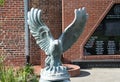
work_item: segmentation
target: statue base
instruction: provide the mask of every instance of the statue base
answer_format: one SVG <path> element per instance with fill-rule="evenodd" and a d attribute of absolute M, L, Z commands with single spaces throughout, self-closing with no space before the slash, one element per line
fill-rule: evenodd
<path fill-rule="evenodd" d="M 53 80 L 55 81 L 49 80 L 45 80 L 41 78 L 40 78 L 39 82 L 70 82 L 70 80 L 69 79 L 61 80 Z"/>
<path fill-rule="evenodd" d="M 66 67 L 64 66 L 58 66 L 54 67 L 56 66 L 50 67 L 46 66 L 48 67 L 45 67 L 45 68 L 41 70 L 41 74 L 39 75 L 41 75 L 40 82 L 70 82 L 70 79 L 69 81 L 70 76 L 68 72 Z"/>

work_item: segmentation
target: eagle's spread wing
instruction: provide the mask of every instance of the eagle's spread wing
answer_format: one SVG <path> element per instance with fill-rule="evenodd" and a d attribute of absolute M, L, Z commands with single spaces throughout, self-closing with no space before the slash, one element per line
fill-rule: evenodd
<path fill-rule="evenodd" d="M 51 34 L 49 29 L 42 21 L 40 17 L 41 13 L 41 10 L 36 9 L 32 8 L 31 11 L 28 12 L 28 20 L 27 21 L 29 25 L 30 31 L 34 38 L 36 39 L 36 43 L 39 45 L 42 50 L 44 50 L 47 55 L 49 54 L 49 50 L 50 44 L 53 40 L 52 34 Z"/>
<path fill-rule="evenodd" d="M 75 9 L 75 17 L 72 23 L 68 26 L 60 37 L 59 40 L 61 41 L 63 49 L 63 53 L 64 52 L 69 48 L 71 47 L 74 42 L 78 39 L 83 30 L 84 26 L 85 26 L 88 15 L 86 12 L 85 8 L 84 7 L 81 9 Z"/>

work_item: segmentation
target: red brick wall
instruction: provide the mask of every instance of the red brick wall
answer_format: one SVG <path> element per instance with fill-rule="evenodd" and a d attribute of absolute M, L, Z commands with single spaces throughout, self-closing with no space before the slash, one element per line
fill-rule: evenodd
<path fill-rule="evenodd" d="M 89 17 L 85 28 L 83 33 L 80 37 L 78 41 L 72 46 L 73 47 L 69 49 L 64 55 L 65 60 L 68 60 L 65 62 L 70 62 L 71 60 L 78 59 L 104 59 L 115 58 L 113 59 L 118 58 L 120 58 L 119 54 L 118 56 L 101 56 L 87 57 L 83 56 L 83 47 L 86 42 L 90 36 L 94 31 L 95 29 L 100 23 L 104 17 L 107 13 L 114 3 L 120 3 L 120 0 L 61 0 L 63 1 L 62 8 L 62 29 L 64 30 L 67 26 L 68 25 L 71 23 L 74 17 L 74 9 L 84 7 L 86 7 L 87 11 L 89 15 Z"/>
<path fill-rule="evenodd" d="M 58 38 L 61 34 L 62 28 L 62 22 L 61 24 L 62 20 L 62 1 L 60 0 L 31 0 L 30 3 L 30 8 L 32 7 L 41 9 L 42 11 L 42 18 L 44 22 L 50 29 L 54 37 L 54 38 Z M 37 46 L 33 37 L 31 37 L 31 41 L 30 42 L 31 46 L 30 50 L 31 48 L 31 62 L 34 64 L 38 63 L 37 64 L 41 63 L 42 67 L 44 64 L 44 60 L 46 56 L 45 55 L 43 51 L 39 49 L 41 48 L 38 47 L 38 44 Z"/>
<path fill-rule="evenodd" d="M 4 6 L 0 6 L 0 55 L 8 57 L 6 58 L 6 62 L 7 64 L 22 65 L 25 63 L 25 48 L 24 50 L 25 43 L 24 39 L 25 35 L 24 28 L 24 4 L 23 0 L 5 0 L 5 2 Z M 61 0 L 51 0 L 53 1 L 47 0 L 29 0 L 30 2 L 30 8 L 33 7 L 42 9 L 43 12 L 42 17 L 46 24 L 50 29 L 51 30 L 54 37 L 57 38 L 60 36 L 62 29 L 62 22 L 61 24 L 62 18 L 62 4 Z M 30 34 L 30 63 L 35 65 L 36 64 L 40 64 L 44 65 L 45 54 L 44 53 L 38 46 L 35 41 L 34 39 Z"/>
<path fill-rule="evenodd" d="M 4 6 L 0 6 L 0 55 L 5 56 L 6 58 L 6 64 L 13 65 L 13 64 L 16 65 L 23 65 L 25 63 L 25 59 L 24 54 L 25 56 L 24 44 L 25 46 L 24 37 L 24 5 L 23 0 L 5 0 L 5 2 Z"/>
<path fill-rule="evenodd" d="M 84 31 L 82 35 L 79 39 L 68 51 L 64 53 L 64 58 L 65 62 L 70 62 L 71 60 L 78 59 L 88 59 L 99 58 L 101 57 L 96 56 L 97 57 L 87 57 L 83 56 L 83 47 L 85 43 L 90 36 L 94 31 L 95 29 L 102 20 L 105 15 L 114 3 L 120 3 L 120 0 L 30 0 L 30 8 L 33 7 L 42 9 L 43 12 L 42 17 L 46 24 L 50 29 L 54 37 L 57 38 L 61 35 L 61 31 L 65 29 L 65 27 L 71 23 L 74 17 L 74 10 L 75 8 L 79 8 L 85 6 L 89 14 L 89 18 L 86 26 Z M 23 65 L 25 62 L 25 51 L 24 47 L 25 43 L 24 39 L 25 35 L 24 28 L 24 4 L 23 0 L 5 0 L 5 2 L 4 6 L 0 6 L 0 55 L 3 55 L 7 57 L 6 62 L 8 63 L 6 64 Z M 44 63 L 45 55 L 43 51 L 39 48 L 34 39 L 30 34 L 30 60 L 31 64 L 41 64 L 43 67 Z M 100 58 L 111 58 L 117 59 L 115 58 L 120 58 L 120 56 L 106 56 Z"/>

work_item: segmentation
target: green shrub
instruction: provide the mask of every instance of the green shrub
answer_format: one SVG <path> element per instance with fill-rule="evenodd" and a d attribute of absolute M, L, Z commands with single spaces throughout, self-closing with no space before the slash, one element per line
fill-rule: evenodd
<path fill-rule="evenodd" d="M 33 70 L 31 66 L 29 65 L 22 67 L 21 68 L 17 70 L 18 69 L 14 69 L 14 67 L 10 66 L 12 67 L 8 66 L 10 67 L 6 67 L 3 63 L 4 59 L 3 57 L 0 57 L 0 82 L 38 82 L 37 76 L 33 73 Z"/>
<path fill-rule="evenodd" d="M 6 0 L 0 0 L 0 6 L 3 6 L 5 1 Z"/>

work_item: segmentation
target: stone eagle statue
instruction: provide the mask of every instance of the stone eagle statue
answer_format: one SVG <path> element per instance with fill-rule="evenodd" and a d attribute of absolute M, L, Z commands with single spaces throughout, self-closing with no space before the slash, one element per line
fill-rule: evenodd
<path fill-rule="evenodd" d="M 41 19 L 41 10 L 32 8 L 31 11 L 28 12 L 28 20 L 27 20 L 28 22 L 30 31 L 33 37 L 35 38 L 36 42 L 42 50 L 44 50 L 47 56 L 47 58 L 45 60 L 45 66 L 46 66 L 44 70 L 49 71 L 50 73 L 52 72 L 53 74 L 60 71 L 60 70 L 65 72 L 64 69 L 66 67 L 62 67 L 62 64 L 60 58 L 61 60 L 61 55 L 73 45 L 79 37 L 81 34 L 86 23 L 86 22 L 88 15 L 86 12 L 86 10 L 84 6 L 83 8 L 77 9 L 75 9 L 75 15 L 74 19 L 72 23 L 66 27 L 64 31 L 58 39 L 54 39 L 54 38 L 51 33 L 49 28 L 47 26 Z M 47 73 L 48 76 L 48 72 L 45 73 L 45 74 Z"/>

